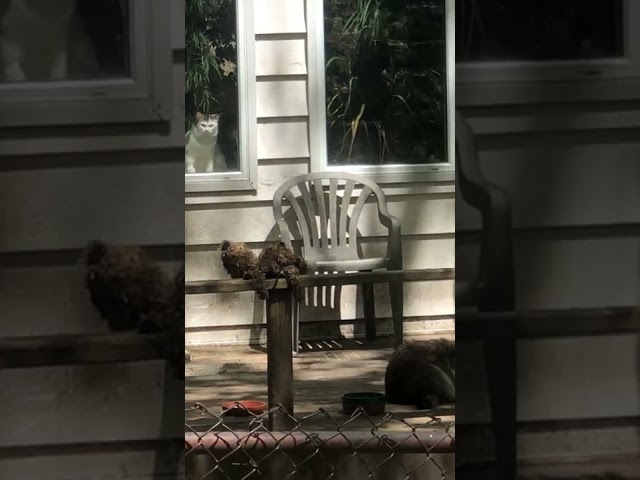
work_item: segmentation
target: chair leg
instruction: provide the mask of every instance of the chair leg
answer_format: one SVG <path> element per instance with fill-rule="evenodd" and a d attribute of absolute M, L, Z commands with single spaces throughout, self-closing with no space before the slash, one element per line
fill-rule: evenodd
<path fill-rule="evenodd" d="M 300 318 L 299 316 L 300 312 L 300 303 L 294 299 L 292 302 L 292 309 L 293 307 L 292 316 L 292 351 L 293 355 L 297 355 L 299 352 L 299 332 L 300 324 L 299 326 Z"/>
<path fill-rule="evenodd" d="M 516 478 L 517 468 L 517 451 L 516 447 L 517 431 L 517 392 L 516 377 L 517 373 L 516 354 L 516 341 L 514 335 L 501 335 L 484 340 L 484 356 L 490 402 L 497 474 L 497 480 L 512 480 Z"/>
<path fill-rule="evenodd" d="M 365 322 L 365 332 L 367 341 L 375 341 L 377 336 L 375 321 L 375 300 L 373 286 L 370 282 L 362 285 L 363 301 L 363 310 Z"/>
<path fill-rule="evenodd" d="M 389 282 L 391 307 L 393 320 L 395 343 L 395 347 L 402 345 L 404 338 L 403 322 L 404 318 L 403 305 L 404 305 L 403 282 Z"/>

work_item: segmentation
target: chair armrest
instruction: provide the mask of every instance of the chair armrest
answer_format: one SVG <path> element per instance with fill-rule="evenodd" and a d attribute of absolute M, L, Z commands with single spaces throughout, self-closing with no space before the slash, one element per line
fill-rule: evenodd
<path fill-rule="evenodd" d="M 389 211 L 384 212 L 382 208 L 379 207 L 378 211 L 380 223 L 388 229 L 388 238 L 387 257 L 391 263 L 392 268 L 400 270 L 403 269 L 402 248 L 401 223 L 399 219 L 388 212 Z"/>
<path fill-rule="evenodd" d="M 509 310 L 514 308 L 515 298 L 511 213 L 511 200 L 506 190 L 486 179 L 482 173 L 477 156 L 473 134 L 468 123 L 459 112 L 456 112 L 456 157 L 457 167 L 456 172 L 460 193 L 465 202 L 480 212 L 482 219 L 482 236 L 481 255 L 479 267 L 479 285 L 482 290 L 480 308 L 490 310 Z"/>
<path fill-rule="evenodd" d="M 499 208 L 510 203 L 506 191 L 497 185 L 487 180 L 481 170 L 477 156 L 477 152 L 473 134 L 468 123 L 460 113 L 456 111 L 455 123 L 456 133 L 456 178 L 460 185 L 460 192 L 465 202 L 482 212 L 488 211 L 494 207 Z"/>

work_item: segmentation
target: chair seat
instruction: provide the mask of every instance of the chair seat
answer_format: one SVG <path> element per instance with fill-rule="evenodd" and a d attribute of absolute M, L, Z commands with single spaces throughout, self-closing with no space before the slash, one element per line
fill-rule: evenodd
<path fill-rule="evenodd" d="M 373 270 L 387 268 L 389 264 L 389 258 L 380 257 L 378 258 L 373 258 L 346 260 L 332 260 L 308 261 L 309 270 L 313 272 L 334 272 L 357 271 Z"/>

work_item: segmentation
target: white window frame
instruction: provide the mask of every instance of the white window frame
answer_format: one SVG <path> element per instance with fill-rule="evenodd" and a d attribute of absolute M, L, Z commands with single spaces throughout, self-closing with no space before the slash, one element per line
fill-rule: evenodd
<path fill-rule="evenodd" d="M 236 9 L 237 29 L 236 34 L 237 50 L 238 98 L 239 109 L 238 148 L 239 171 L 185 174 L 185 193 L 197 193 L 257 190 L 257 131 L 256 98 L 255 47 L 256 46 L 254 16 L 254 0 L 236 0 Z"/>
<path fill-rule="evenodd" d="M 456 64 L 456 98 L 458 107 L 478 107 L 544 103 L 546 104 L 580 102 L 619 101 L 640 98 L 640 31 L 637 27 L 640 23 L 640 2 L 636 0 L 623 0 L 623 36 L 624 57 L 617 58 L 565 61 L 539 61 L 461 62 Z"/>
<path fill-rule="evenodd" d="M 326 106 L 324 19 L 323 1 L 306 1 L 306 12 L 308 21 L 307 34 L 309 117 L 310 164 L 312 171 L 343 171 L 364 175 L 381 184 L 424 182 L 449 182 L 455 180 L 455 159 L 454 155 L 455 143 L 454 121 L 455 113 L 455 13 L 454 0 L 445 0 L 446 62 L 446 92 L 447 110 L 446 127 L 447 161 L 439 163 L 419 165 L 364 165 L 334 166 L 328 164 Z"/>
<path fill-rule="evenodd" d="M 173 112 L 172 89 L 172 59 L 171 36 L 167 34 L 171 29 L 170 0 L 128 0 L 130 12 L 129 25 L 131 69 L 129 78 L 46 82 L 0 83 L 0 127 L 69 126 L 165 122 L 171 119 Z"/>

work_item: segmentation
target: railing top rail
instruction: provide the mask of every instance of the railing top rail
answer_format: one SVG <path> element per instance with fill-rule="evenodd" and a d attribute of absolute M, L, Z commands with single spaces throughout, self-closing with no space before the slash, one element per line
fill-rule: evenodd
<path fill-rule="evenodd" d="M 299 277 L 301 287 L 338 286 L 368 283 L 413 282 L 455 279 L 455 269 L 426 269 L 400 270 L 373 272 L 360 272 L 312 275 L 303 275 Z M 249 291 L 254 290 L 250 280 L 238 279 L 217 279 L 205 281 L 186 282 L 185 289 L 187 294 L 227 293 Z M 287 285 L 285 279 L 269 280 L 268 288 L 285 289 Z"/>

